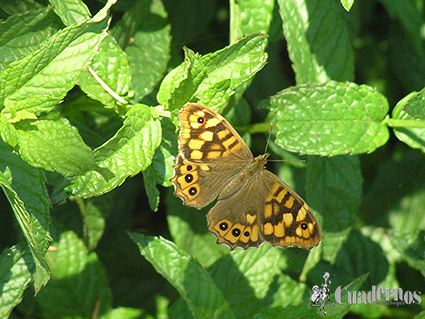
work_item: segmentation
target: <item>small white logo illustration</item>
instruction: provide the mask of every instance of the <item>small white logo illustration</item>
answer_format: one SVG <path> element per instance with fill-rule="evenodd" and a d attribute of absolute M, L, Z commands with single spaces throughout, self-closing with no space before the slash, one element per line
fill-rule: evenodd
<path fill-rule="evenodd" d="M 323 314 L 327 315 L 327 314 L 325 306 L 326 301 L 328 301 L 332 309 L 335 305 L 335 301 L 332 306 L 332 304 L 329 296 L 330 294 L 331 279 L 334 275 L 331 278 L 328 272 L 324 272 L 326 273 L 322 276 L 325 280 L 325 282 L 321 284 L 321 287 L 315 285 L 310 292 L 311 294 L 310 298 L 310 302 L 308 303 L 308 307 L 309 309 L 311 305 L 314 307 L 320 307 L 316 315 L 318 315 L 323 308 Z"/>

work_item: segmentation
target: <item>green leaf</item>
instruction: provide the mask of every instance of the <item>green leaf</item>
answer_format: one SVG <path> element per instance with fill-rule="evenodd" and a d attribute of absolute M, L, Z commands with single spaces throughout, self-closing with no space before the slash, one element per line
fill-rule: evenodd
<path fill-rule="evenodd" d="M 425 230 L 425 220 L 423 217 L 423 209 L 425 206 L 425 191 L 420 189 L 418 191 L 412 192 L 407 193 L 404 197 L 399 200 L 399 204 L 390 211 L 388 215 L 388 221 L 392 229 L 397 233 L 408 235 L 409 234 L 414 234 L 420 230 Z"/>
<path fill-rule="evenodd" d="M 46 179 L 45 174 L 42 170 L 33 167 L 24 161 L 15 153 L 11 147 L 0 141 L 0 170 L 8 180 L 4 187 L 8 188 L 12 188 L 11 193 L 18 196 L 23 202 L 28 213 L 33 216 L 30 218 L 24 218 L 25 222 L 35 219 L 43 229 L 41 235 L 36 237 L 41 241 L 39 249 L 44 255 L 48 248 L 50 239 L 47 233 L 51 223 L 50 216 L 50 210 L 51 206 L 48 193 L 46 187 Z M 29 225 L 24 227 L 30 227 Z"/>
<path fill-rule="evenodd" d="M 304 301 L 303 297 L 308 294 L 309 290 L 305 283 L 296 281 L 289 276 L 281 273 L 275 281 L 277 288 L 273 296 L 273 301 L 271 305 L 272 308 L 281 307 L 285 308 L 291 305 L 301 305 Z"/>
<path fill-rule="evenodd" d="M 2 177 L 1 186 L 14 212 L 16 218 L 23 234 L 27 241 L 36 265 L 35 272 L 33 276 L 36 291 L 46 284 L 50 277 L 48 269 L 44 259 L 44 256 L 50 244 L 51 238 L 49 232 L 50 222 L 50 203 L 46 187 L 46 179 L 44 173 L 39 169 L 30 166 L 17 155 L 11 147 L 0 141 L 0 169 Z"/>
<path fill-rule="evenodd" d="M 354 78 L 354 56 L 346 26 L 341 13 L 342 10 L 335 1 L 319 0 L 291 0 L 287 1 L 283 0 L 278 0 L 284 35 L 288 44 L 288 51 L 296 77 L 296 84 L 311 83 L 322 83 L 330 80 L 343 81 L 352 81 Z"/>
<path fill-rule="evenodd" d="M 354 4 L 354 0 L 340 0 L 341 3 L 344 8 L 347 12 L 349 12 Z"/>
<path fill-rule="evenodd" d="M 190 99 L 190 98 L 196 91 L 201 82 L 208 76 L 205 70 L 203 60 L 196 54 L 188 48 L 184 48 L 185 57 L 184 63 L 179 66 L 168 73 L 161 83 L 157 96 L 157 99 L 160 104 L 168 107 L 172 111 L 178 109 Z"/>
<path fill-rule="evenodd" d="M 8 121 L 5 115 L 4 114 L 0 114 L 0 132 L 2 140 L 4 141 L 11 146 L 14 147 L 16 146 L 18 142 L 18 138 L 15 127 L 10 123 Z"/>
<path fill-rule="evenodd" d="M 342 248 L 339 252 L 335 262 L 335 266 L 338 267 L 335 271 L 342 274 L 347 273 L 355 277 L 367 274 L 369 275 L 364 284 L 368 287 L 379 284 L 386 278 L 389 270 L 389 263 L 383 252 L 383 249 L 375 242 L 358 231 L 356 230 L 352 230 Z"/>
<path fill-rule="evenodd" d="M 417 316 L 416 314 L 415 318 L 414 316 L 413 319 L 425 319 L 425 311 L 420 312 Z"/>
<path fill-rule="evenodd" d="M 170 110 L 180 109 L 183 104 L 190 100 L 195 101 L 214 108 L 215 110 L 226 102 L 240 84 L 248 80 L 264 67 L 266 62 L 267 56 L 263 51 L 265 42 L 268 37 L 263 33 L 259 33 L 244 37 L 234 44 L 223 49 L 200 57 L 188 49 L 185 50 L 185 62 L 170 72 L 163 81 L 157 96 L 159 103 L 165 106 L 168 106 Z M 211 101 L 212 96 L 216 97 Z M 221 91 L 226 88 L 225 92 Z"/>
<path fill-rule="evenodd" d="M 400 253 L 402 257 L 409 265 L 411 267 L 420 271 L 425 278 L 425 262 L 424 258 L 425 254 L 425 230 L 421 229 L 423 230 L 416 232 L 418 233 L 402 234 L 395 232 L 390 234 L 389 238 L 394 248 Z"/>
<path fill-rule="evenodd" d="M 307 199 L 310 206 L 316 211 L 320 212 L 323 222 L 321 224 L 323 235 L 323 240 L 321 246 L 323 250 L 323 258 L 333 264 L 337 258 L 337 254 L 346 239 L 358 213 L 359 205 L 362 195 L 362 179 L 359 159 L 354 156 L 338 156 L 330 158 L 320 157 L 314 157 L 308 158 L 308 163 L 306 177 L 306 183 Z"/>
<path fill-rule="evenodd" d="M 83 174 L 88 171 L 98 168 L 93 155 L 92 151 L 84 142 L 76 129 L 70 125 L 66 119 L 60 119 L 58 120 L 39 120 L 33 121 L 25 120 L 16 124 L 16 132 L 18 137 L 19 151 L 22 158 L 30 164 L 36 167 L 40 167 L 49 171 L 55 171 L 67 176 L 71 176 Z"/>
<path fill-rule="evenodd" d="M 262 301 L 266 296 L 275 277 L 279 272 L 279 260 L 281 257 L 281 252 L 278 248 L 265 244 L 256 249 L 240 250 L 235 250 L 219 259 L 209 270 L 217 286 L 226 297 L 226 299 L 237 318 L 250 318 L 263 307 Z"/>
<path fill-rule="evenodd" d="M 34 284 L 36 293 L 47 283 L 50 278 L 50 272 L 44 257 L 44 255 L 51 240 L 51 238 L 48 232 L 48 225 L 44 224 L 42 219 L 44 216 L 27 210 L 23 201 L 19 197 L 16 191 L 12 188 L 11 181 L 13 172 L 7 167 L 4 172 L 0 172 L 0 185 L 4 192 L 14 212 L 17 221 L 29 246 L 35 265 L 35 269 L 33 275 Z"/>
<path fill-rule="evenodd" d="M 2 85 L 0 93 L 6 107 L 1 111 L 12 120 L 21 111 L 39 114 L 50 110 L 64 98 L 68 91 L 74 87 L 78 75 L 88 66 L 96 52 L 101 41 L 106 36 L 106 32 L 97 33 L 88 31 L 94 28 L 93 23 L 84 23 L 79 25 L 73 25 L 59 31 L 40 49 L 22 59 L 11 64 L 1 73 L 0 77 Z"/>
<path fill-rule="evenodd" d="M 143 171 L 143 180 L 147 196 L 148 196 L 149 205 L 152 211 L 157 211 L 159 203 L 159 191 L 156 187 L 156 179 L 151 164 L 147 169 Z"/>
<path fill-rule="evenodd" d="M 36 300 L 40 306 L 42 311 L 42 317 L 47 319 L 52 318 L 91 318 L 96 310 L 100 317 L 111 309 L 111 294 L 108 288 L 108 282 L 105 271 L 100 263 L 96 254 L 88 252 L 83 242 L 77 237 L 75 233 L 69 231 L 62 234 L 60 240 L 53 246 L 57 249 L 48 252 L 47 257 L 52 273 L 52 279 L 46 287 L 41 290 Z"/>
<path fill-rule="evenodd" d="M 142 318 L 143 313 L 144 312 L 140 309 L 125 307 L 119 307 L 113 309 L 104 316 L 103 315 L 102 319 L 138 319 Z"/>
<path fill-rule="evenodd" d="M 0 24 L 0 72 L 4 70 L 10 63 L 23 58 L 32 52 L 38 50 L 48 39 L 52 32 L 52 28 L 48 22 L 48 17 L 51 9 L 43 7 L 27 11 L 11 16 Z"/>
<path fill-rule="evenodd" d="M 116 108 L 117 112 L 125 100 L 123 100 L 128 94 L 128 90 L 130 79 L 130 74 L 127 56 L 118 45 L 111 36 L 107 36 L 102 42 L 99 47 L 99 51 L 94 58 L 90 66 L 92 73 L 85 71 L 78 76 L 78 84 L 83 91 L 92 99 L 99 101 L 107 108 Z M 92 76 L 93 72 L 100 80 Z"/>
<path fill-rule="evenodd" d="M 199 86 L 192 99 L 198 100 L 202 104 L 211 107 L 217 111 L 217 106 L 223 105 L 235 91 L 238 86 L 252 78 L 258 72 L 263 68 L 267 60 L 267 55 L 264 51 L 267 40 L 267 35 L 262 32 L 246 36 L 235 43 L 223 49 L 203 56 L 202 60 L 205 66 L 205 71 L 208 76 Z M 227 90 L 227 94 L 224 94 L 220 99 L 214 98 L 214 104 L 208 100 L 211 95 L 211 90 L 219 90 L 223 88 L 223 84 L 227 85 L 224 80 L 230 80 L 230 86 Z"/>
<path fill-rule="evenodd" d="M 393 110 L 392 114 L 393 120 L 389 123 L 394 129 L 394 133 L 398 139 L 415 149 L 419 149 L 423 152 L 425 152 L 425 120 L 419 118 L 415 118 L 404 111 L 404 109 L 411 98 L 418 95 L 414 92 L 401 99 L 397 104 Z"/>
<path fill-rule="evenodd" d="M 200 264 L 186 253 L 174 244 L 162 238 L 150 237 L 139 234 L 130 233 L 130 237 L 138 246 L 141 253 L 154 267 L 160 274 L 170 282 L 184 300 L 195 318 L 234 318 L 232 311 L 221 292 L 216 286 L 210 276 Z"/>
<path fill-rule="evenodd" d="M 87 6 L 80 0 L 76 1 L 72 0 L 50 0 L 50 2 L 53 6 L 53 10 L 61 19 L 65 26 L 69 26 L 75 24 L 81 23 L 86 20 L 90 18 L 91 16 L 90 12 Z"/>
<path fill-rule="evenodd" d="M 178 144 L 176 134 L 176 128 L 172 122 L 167 118 L 163 117 L 161 121 L 162 137 L 161 143 L 156 150 L 151 167 L 156 178 L 156 183 L 166 187 L 172 186 L 170 180 L 174 173 L 173 168 L 175 162 L 175 158 L 177 154 Z"/>
<path fill-rule="evenodd" d="M 4 250 L 0 256 L 0 318 L 8 318 L 14 307 L 20 303 L 24 292 L 31 280 L 31 274 L 26 263 L 23 255 L 19 248 L 15 246 Z"/>
<path fill-rule="evenodd" d="M 105 217 L 103 216 L 109 209 L 109 202 L 104 199 L 110 197 L 107 195 L 102 198 L 97 197 L 92 199 L 86 200 L 76 197 L 75 201 L 78 205 L 83 218 L 83 228 L 86 245 L 89 250 L 93 251 L 96 247 L 104 232 L 105 226 Z"/>
<path fill-rule="evenodd" d="M 83 197 L 89 197 L 101 195 L 109 191 L 122 184 L 127 177 L 132 176 L 147 168 L 151 163 L 156 149 L 159 145 L 161 140 L 161 127 L 159 121 L 153 118 L 149 106 L 138 104 L 132 106 L 127 112 L 123 125 L 114 136 L 101 146 L 94 151 L 95 159 L 98 165 L 107 168 L 116 176 L 106 181 L 97 171 L 90 171 L 83 175 L 76 178 L 67 188 L 73 195 Z"/>
<path fill-rule="evenodd" d="M 168 210 L 167 218 L 169 230 L 175 243 L 190 254 L 200 262 L 204 267 L 208 267 L 218 260 L 223 255 L 229 252 L 228 248 L 222 245 L 217 245 L 215 236 L 207 232 L 207 224 L 205 215 L 208 209 L 198 210 L 194 208 L 183 206 L 182 201 L 173 195 L 171 189 L 167 195 L 166 199 L 167 207 L 173 208 Z"/>
<path fill-rule="evenodd" d="M 411 116 L 417 118 L 425 119 L 425 90 L 421 90 L 423 91 L 417 93 L 414 97 L 407 102 L 406 105 L 403 110 L 409 114 Z"/>
<path fill-rule="evenodd" d="M 163 5 L 162 1 L 158 0 L 152 1 L 141 1 L 135 2 L 133 7 L 125 13 L 123 17 L 114 27 L 111 32 L 119 44 L 125 51 L 129 58 L 131 77 L 130 88 L 134 93 L 134 100 L 139 101 L 145 96 L 150 93 L 166 71 L 167 63 L 170 57 L 171 31 L 171 26 L 167 19 L 167 13 Z"/>
<path fill-rule="evenodd" d="M 402 27 L 398 21 L 394 22 L 389 29 L 388 39 L 391 39 L 388 50 L 389 56 L 388 67 L 396 77 L 394 84 L 390 78 L 385 81 L 388 87 L 386 88 L 388 97 L 393 98 L 395 102 L 399 99 L 401 95 L 405 95 L 413 90 L 417 91 L 422 90 L 425 86 L 425 77 L 422 76 L 425 74 L 425 55 L 422 48 L 423 44 L 422 35 L 420 35 L 421 41 L 418 43 L 417 33 L 412 37 L 408 30 Z M 410 7 L 413 3 L 409 0 L 402 0 L 401 2 L 403 7 Z M 404 92 L 396 95 L 395 91 L 402 86 Z M 382 56 L 377 57 L 380 58 L 372 60 L 375 64 L 382 60 Z M 365 59 L 369 59 L 369 53 L 366 53 Z M 379 78 L 378 80 L 377 84 L 379 87 Z M 416 33 L 419 29 L 413 31 Z M 417 16 L 418 12 L 413 15 Z M 367 50 L 370 51 L 372 47 Z M 413 20 L 417 19 L 416 16 Z M 397 1 L 391 1 L 395 3 Z"/>
<path fill-rule="evenodd" d="M 400 21 L 405 30 L 406 30 L 410 40 L 413 44 L 416 51 L 420 56 L 423 60 L 425 57 L 423 50 L 423 38 L 421 33 L 421 29 L 423 24 L 423 20 L 422 13 L 419 9 L 414 1 L 404 0 L 383 0 L 382 3 L 390 15 Z"/>
<path fill-rule="evenodd" d="M 245 35 L 260 32 L 268 33 L 269 28 L 271 21 L 275 1 L 271 0 L 265 0 L 261 1 L 255 0 L 242 0 L 238 1 L 230 1 L 231 18 L 230 21 L 231 22 L 230 29 L 231 29 L 230 36 L 230 43 L 234 43 Z"/>
<path fill-rule="evenodd" d="M 314 155 L 338 155 L 347 154 L 370 153 L 387 142 L 389 135 L 388 130 L 383 121 L 388 109 L 388 103 L 385 97 L 369 86 L 350 83 L 331 82 L 321 85 L 308 84 L 287 89 L 270 98 L 267 103 L 272 110 L 277 110 L 277 133 L 275 142 L 283 148 L 290 151 Z"/>

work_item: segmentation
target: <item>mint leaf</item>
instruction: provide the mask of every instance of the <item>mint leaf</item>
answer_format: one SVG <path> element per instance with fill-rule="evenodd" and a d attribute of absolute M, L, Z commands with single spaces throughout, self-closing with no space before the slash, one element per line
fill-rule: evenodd
<path fill-rule="evenodd" d="M 387 142 L 389 135 L 388 129 L 383 121 L 388 111 L 388 103 L 385 97 L 369 86 L 350 83 L 330 82 L 322 85 L 308 84 L 287 89 L 270 98 L 266 103 L 272 110 L 277 112 L 276 124 L 277 130 L 276 143 L 286 150 L 313 155 L 338 155 L 347 154 L 370 153 Z"/>
<path fill-rule="evenodd" d="M 194 317 L 211 318 L 234 318 L 232 311 L 229 305 L 225 300 L 223 295 L 220 290 L 216 287 L 210 276 L 201 265 L 173 243 L 161 238 L 150 237 L 139 234 L 130 233 L 130 237 L 138 246 L 141 253 L 154 267 L 160 274 L 168 280 L 179 293 L 186 303 Z"/>
<path fill-rule="evenodd" d="M 18 246 L 13 246 L 13 247 L 5 249 L 0 256 L 0 318 L 8 318 L 14 307 L 21 302 L 24 291 L 27 287 L 31 279 L 31 275 L 23 255 Z"/>
<path fill-rule="evenodd" d="M 76 129 L 70 125 L 66 119 L 55 120 L 50 120 L 22 121 L 16 124 L 16 132 L 18 137 L 19 151 L 22 158 L 30 164 L 36 167 L 40 167 L 49 171 L 55 171 L 65 175 L 71 176 L 83 174 L 88 171 L 97 168 L 92 151 L 84 142 Z"/>
<path fill-rule="evenodd" d="M 296 84 L 311 83 L 322 83 L 331 80 L 342 81 L 354 79 L 354 55 L 351 47 L 349 35 L 345 23 L 339 10 L 342 10 L 336 2 L 323 0 L 290 1 L 278 0 L 279 7 L 282 20 L 283 32 L 288 43 L 288 51 L 296 77 Z"/>
<path fill-rule="evenodd" d="M 5 108 L 1 111 L 11 119 L 15 118 L 20 111 L 26 111 L 37 115 L 50 110 L 64 98 L 68 91 L 74 87 L 78 76 L 90 63 L 106 33 L 102 32 L 97 33 L 89 32 L 93 27 L 92 23 L 86 22 L 78 25 L 73 25 L 59 31 L 41 48 L 22 59 L 11 64 L 0 74 L 0 78 L 2 83 L 0 92 Z"/>
<path fill-rule="evenodd" d="M 124 182 L 124 180 L 130 176 L 134 175 L 147 168 L 151 163 L 156 149 L 159 145 L 161 140 L 161 127 L 159 121 L 153 118 L 149 106 L 138 104 L 132 106 L 127 113 L 123 125 L 114 136 L 101 146 L 94 151 L 94 156 L 97 164 L 102 167 L 107 168 L 114 176 L 107 180 L 98 171 L 90 171 L 83 175 L 73 180 L 67 188 L 73 195 L 83 197 L 89 197 L 101 195 L 113 189 Z"/>
<path fill-rule="evenodd" d="M 95 310 L 101 316 L 109 311 L 111 307 L 111 294 L 108 287 L 108 282 L 105 271 L 98 259 L 96 253 L 89 253 L 81 240 L 77 237 L 75 233 L 69 231 L 62 234 L 60 240 L 53 245 L 55 249 L 48 252 L 47 257 L 52 273 L 52 278 L 48 285 L 41 290 L 36 300 L 42 311 L 42 316 L 47 319 L 65 317 L 70 317 L 91 318 Z"/>

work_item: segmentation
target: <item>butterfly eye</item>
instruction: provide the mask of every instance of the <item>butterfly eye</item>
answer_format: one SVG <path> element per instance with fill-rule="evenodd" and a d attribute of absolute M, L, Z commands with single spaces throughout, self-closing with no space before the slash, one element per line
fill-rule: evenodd
<path fill-rule="evenodd" d="M 192 196 L 196 195 L 197 191 L 198 190 L 194 187 L 191 187 L 189 190 L 189 194 Z"/>
<path fill-rule="evenodd" d="M 202 117 L 198 117 L 197 121 L 199 124 L 203 124 L 204 122 L 204 118 Z"/>
<path fill-rule="evenodd" d="M 308 228 L 306 223 L 302 223 L 301 226 L 302 229 L 305 230 Z"/>
<path fill-rule="evenodd" d="M 188 183 L 192 182 L 193 181 L 193 177 L 192 174 L 187 174 L 185 177 L 185 181 Z"/>

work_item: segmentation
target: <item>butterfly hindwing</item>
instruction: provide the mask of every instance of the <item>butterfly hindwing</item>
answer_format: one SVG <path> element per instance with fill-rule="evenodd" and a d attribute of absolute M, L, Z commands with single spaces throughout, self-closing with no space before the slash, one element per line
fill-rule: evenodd
<path fill-rule="evenodd" d="M 321 231 L 318 223 L 311 210 L 304 200 L 274 174 L 264 169 L 262 181 L 264 185 L 261 189 L 265 190 L 263 196 L 265 199 L 262 213 L 260 215 L 260 231 L 264 240 L 274 245 L 281 246 L 297 246 L 305 248 L 310 248 L 318 245 L 321 239 Z"/>

